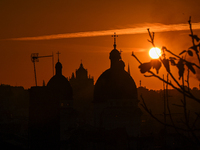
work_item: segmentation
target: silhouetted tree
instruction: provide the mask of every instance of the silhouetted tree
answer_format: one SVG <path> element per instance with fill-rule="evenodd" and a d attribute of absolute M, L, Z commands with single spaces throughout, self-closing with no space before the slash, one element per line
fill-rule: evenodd
<path fill-rule="evenodd" d="M 189 100 L 185 98 L 189 98 L 199 103 L 200 103 L 200 99 L 198 98 L 191 92 L 190 87 L 189 80 L 190 72 L 191 72 L 196 75 L 196 71 L 195 68 L 200 69 L 200 58 L 199 54 L 200 50 L 200 38 L 196 35 L 193 34 L 192 26 L 191 21 L 191 16 L 188 21 L 189 25 L 190 31 L 189 37 L 190 36 L 192 40 L 192 46 L 190 47 L 186 50 L 184 50 L 178 55 L 169 50 L 165 47 L 162 47 L 162 54 L 158 59 L 143 63 L 138 59 L 134 53 L 132 53 L 132 56 L 140 63 L 139 68 L 141 73 L 146 77 L 155 77 L 161 81 L 172 87 L 172 88 L 177 90 L 178 92 L 182 93 L 183 97 L 181 100 L 181 105 L 178 105 L 178 107 L 182 107 L 183 109 L 184 120 L 181 120 L 185 127 L 181 127 L 176 124 L 171 111 L 169 104 L 168 98 L 166 96 L 166 109 L 168 110 L 168 114 L 171 121 L 171 123 L 167 123 L 157 118 L 148 107 L 145 102 L 141 94 L 142 102 L 142 107 L 155 119 L 160 123 L 164 125 L 169 127 L 173 127 L 177 132 L 178 134 L 187 139 L 187 140 L 200 146 L 200 137 L 198 131 L 200 131 L 200 127 L 197 126 L 198 121 L 200 117 L 200 113 L 199 112 L 195 112 L 195 119 L 190 119 L 191 113 L 187 105 L 187 100 Z M 167 79 L 165 79 L 159 76 L 159 70 L 163 65 L 167 74 Z M 147 29 L 149 34 L 150 40 L 148 40 L 155 48 L 154 37 L 154 31 L 152 34 L 149 29 Z M 171 67 L 176 67 L 179 77 L 177 78 L 173 75 L 175 74 L 171 72 Z M 199 64 L 194 63 L 188 60 L 187 56 L 194 58 L 198 58 Z M 168 80 L 168 76 L 171 78 L 172 82 Z M 151 69 L 156 69 L 156 73 L 155 74 L 153 70 Z M 184 78 L 184 74 L 186 74 L 186 81 Z M 178 83 L 180 79 L 182 84 Z"/>

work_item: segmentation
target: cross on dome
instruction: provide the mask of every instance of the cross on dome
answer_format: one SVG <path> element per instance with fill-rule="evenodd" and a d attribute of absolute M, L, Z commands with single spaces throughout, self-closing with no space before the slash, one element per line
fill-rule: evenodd
<path fill-rule="evenodd" d="M 116 48 L 116 37 L 118 37 L 118 34 L 117 36 L 115 31 L 113 36 L 112 34 L 112 37 L 114 37 L 114 46 L 113 44 L 115 50 Z"/>
<path fill-rule="evenodd" d="M 59 54 L 62 54 L 60 53 L 59 52 L 59 51 L 55 54 L 58 54 L 58 63 L 59 61 Z"/>

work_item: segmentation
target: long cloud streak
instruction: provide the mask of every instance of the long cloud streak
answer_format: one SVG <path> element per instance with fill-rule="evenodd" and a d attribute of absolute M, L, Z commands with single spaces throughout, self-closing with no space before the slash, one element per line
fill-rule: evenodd
<path fill-rule="evenodd" d="M 158 25 L 151 25 L 140 27 L 129 28 L 121 29 L 116 29 L 108 30 L 96 31 L 82 32 L 72 33 L 58 34 L 41 36 L 31 37 L 12 38 L 8 40 L 18 40 L 22 41 L 27 40 L 48 40 L 59 39 L 70 38 L 87 37 L 104 36 L 109 35 L 113 35 L 114 31 L 115 32 L 119 35 L 126 34 L 136 34 L 147 33 L 147 28 L 151 28 L 149 29 L 153 32 L 161 32 L 174 31 L 178 31 L 189 30 L 189 25 L 187 24 L 179 24 L 165 25 L 162 24 Z M 200 22 L 196 23 L 194 23 L 192 24 L 192 28 L 193 30 L 198 29 L 200 29 Z"/>

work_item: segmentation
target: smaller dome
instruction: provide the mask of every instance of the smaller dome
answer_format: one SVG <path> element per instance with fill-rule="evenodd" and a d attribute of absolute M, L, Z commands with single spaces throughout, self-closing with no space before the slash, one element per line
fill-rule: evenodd
<path fill-rule="evenodd" d="M 112 60 L 120 60 L 121 58 L 121 54 L 117 49 L 113 49 L 110 53 L 109 59 Z"/>
<path fill-rule="evenodd" d="M 54 93 L 51 93 L 51 94 L 55 93 L 60 95 L 64 97 L 66 98 L 64 99 L 72 99 L 73 95 L 72 87 L 71 86 L 67 78 L 62 75 L 54 75 L 49 81 L 47 84 L 48 89 L 52 92 Z"/>
<path fill-rule="evenodd" d="M 58 61 L 55 66 L 56 71 L 56 75 L 59 75 L 57 74 L 62 75 L 62 64 Z"/>
<path fill-rule="evenodd" d="M 62 64 L 58 61 L 55 66 L 56 70 L 58 68 L 62 68 Z"/>
<path fill-rule="evenodd" d="M 72 88 L 68 80 L 65 76 L 62 75 L 62 65 L 59 61 L 59 59 L 55 66 L 56 72 L 56 74 L 51 78 L 47 84 L 47 86 L 49 90 L 51 93 L 51 95 L 55 94 L 59 95 L 64 98 L 67 99 L 72 99 L 73 93 Z"/>

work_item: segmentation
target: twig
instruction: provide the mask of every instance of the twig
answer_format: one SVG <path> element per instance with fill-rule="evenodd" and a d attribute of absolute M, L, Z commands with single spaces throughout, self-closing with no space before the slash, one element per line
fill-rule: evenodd
<path fill-rule="evenodd" d="M 175 54 L 169 50 L 165 47 L 164 46 L 165 50 L 165 51 L 169 52 L 169 53 L 178 58 L 181 59 L 181 57 Z M 200 69 L 200 66 L 199 66 L 194 63 L 188 62 L 187 60 L 183 59 L 183 61 L 187 63 L 191 63 L 191 65 L 195 66 Z"/>

